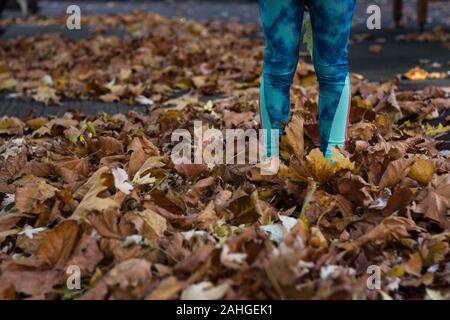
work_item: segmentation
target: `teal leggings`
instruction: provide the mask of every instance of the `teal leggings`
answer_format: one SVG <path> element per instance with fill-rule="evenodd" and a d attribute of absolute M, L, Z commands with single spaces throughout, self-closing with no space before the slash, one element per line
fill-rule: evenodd
<path fill-rule="evenodd" d="M 260 110 L 261 122 L 263 129 L 277 129 L 282 130 L 282 123 L 288 123 L 290 112 L 290 89 L 298 62 L 302 23 L 305 5 L 309 6 L 313 33 L 313 61 L 319 84 L 319 106 L 318 114 L 320 126 L 320 149 L 328 159 L 331 155 L 331 149 L 335 146 L 344 147 L 348 122 L 350 95 L 350 85 L 348 67 L 348 43 L 355 2 L 355 0 L 259 0 L 260 14 L 264 33 L 265 43 L 263 72 L 260 91 Z M 268 157 L 272 152 L 268 147 Z"/>

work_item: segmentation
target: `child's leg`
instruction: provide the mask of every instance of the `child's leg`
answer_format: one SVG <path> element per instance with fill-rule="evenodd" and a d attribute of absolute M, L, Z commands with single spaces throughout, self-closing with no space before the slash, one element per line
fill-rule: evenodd
<path fill-rule="evenodd" d="M 282 129 L 281 122 L 287 123 L 289 119 L 290 107 L 290 89 L 295 72 L 297 67 L 301 34 L 304 0 L 259 0 L 260 14 L 265 40 L 264 62 L 260 93 L 260 113 L 262 129 Z M 270 156 L 271 145 L 267 141 L 266 146 L 268 150 L 267 155 Z"/>
<path fill-rule="evenodd" d="M 321 149 L 326 157 L 331 157 L 331 149 L 335 146 L 344 147 L 346 136 L 351 92 L 348 69 L 348 43 L 355 2 L 355 0 L 308 0 L 313 30 L 314 45 L 313 60 L 319 83 L 319 114 Z"/>

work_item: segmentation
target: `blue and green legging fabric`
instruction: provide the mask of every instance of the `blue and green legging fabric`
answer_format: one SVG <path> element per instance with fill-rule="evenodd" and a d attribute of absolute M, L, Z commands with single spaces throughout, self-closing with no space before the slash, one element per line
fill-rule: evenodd
<path fill-rule="evenodd" d="M 319 101 L 318 114 L 320 126 L 320 136 L 321 150 L 327 158 L 331 157 L 331 148 L 335 146 L 344 147 L 345 142 L 349 109 L 350 91 L 350 85 L 348 67 L 348 43 L 355 4 L 355 0 L 259 0 L 260 14 L 265 41 L 263 72 L 260 91 L 260 112 L 262 129 L 282 129 L 281 122 L 288 123 L 290 112 L 290 88 L 297 68 L 301 38 L 301 30 L 305 5 L 309 8 L 313 35 L 313 61 L 319 85 Z M 267 152 L 269 157 L 271 152 L 269 147 Z"/>

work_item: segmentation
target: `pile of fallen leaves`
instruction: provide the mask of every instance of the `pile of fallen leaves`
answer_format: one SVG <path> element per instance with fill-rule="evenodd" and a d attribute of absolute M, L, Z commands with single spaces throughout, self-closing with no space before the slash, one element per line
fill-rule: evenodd
<path fill-rule="evenodd" d="M 101 27 L 88 38 L 80 41 L 70 41 L 57 32 L 30 37 L 21 37 L 0 41 L 0 90 L 8 90 L 20 93 L 47 104 L 58 104 L 61 97 L 81 99 L 96 98 L 106 102 L 122 101 L 131 104 L 135 103 L 150 104 L 161 101 L 180 91 L 195 90 L 200 93 L 211 95 L 231 92 L 236 88 L 253 86 L 259 75 L 263 44 L 261 39 L 251 39 L 257 29 L 255 25 L 225 24 L 216 20 L 205 25 L 193 21 L 182 19 L 167 20 L 155 14 L 138 12 L 108 17 L 87 17 L 84 23 Z M 127 37 L 108 36 L 103 32 L 107 28 L 127 32 Z"/>
<path fill-rule="evenodd" d="M 73 42 L 56 35 L 2 41 L 0 51 L 3 88 L 22 92 L 39 99 L 51 90 L 53 102 L 61 96 L 79 98 L 105 97 L 136 100 L 141 95 L 153 102 L 147 113 L 88 116 L 72 112 L 60 117 L 19 119 L 12 117 L 0 118 L 0 298 L 91 299 L 281 299 L 413 299 L 442 299 L 450 297 L 450 218 L 450 153 L 437 138 L 450 130 L 447 124 L 433 124 L 434 119 L 450 108 L 449 92 L 436 86 L 412 92 L 397 92 L 396 82 L 372 83 L 357 75 L 352 75 L 352 101 L 348 150 L 335 150 L 331 163 L 318 151 L 317 86 L 311 65 L 300 63 L 292 90 L 292 117 L 281 143 L 281 155 L 285 160 L 275 176 L 262 176 L 257 165 L 174 165 L 169 155 L 174 146 L 170 136 L 175 129 L 184 128 L 193 131 L 195 121 L 201 120 L 205 129 L 256 128 L 259 74 L 262 60 L 262 39 L 252 37 L 251 26 L 213 22 L 205 25 L 185 20 L 167 20 L 158 16 L 141 14 L 140 35 L 124 39 L 97 34 L 93 39 Z M 377 266 L 381 276 L 379 291 L 370 286 L 373 266 Z M 67 283 L 73 281 L 73 270 L 81 272 L 80 289 L 69 289 Z M 114 17 L 132 29 L 136 20 L 127 24 L 126 15 Z M 172 97 L 179 90 L 190 90 L 186 95 Z M 203 97 L 221 93 L 209 101 Z"/>

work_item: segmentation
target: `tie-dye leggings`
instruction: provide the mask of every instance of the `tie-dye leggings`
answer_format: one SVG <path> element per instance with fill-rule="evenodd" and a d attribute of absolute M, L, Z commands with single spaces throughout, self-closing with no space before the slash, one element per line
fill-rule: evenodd
<path fill-rule="evenodd" d="M 290 111 L 290 89 L 298 62 L 302 23 L 305 5 L 309 6 L 313 35 L 313 61 L 319 84 L 319 102 L 318 113 L 320 125 L 320 132 L 321 150 L 327 158 L 331 156 L 331 148 L 335 146 L 344 147 L 346 135 L 349 110 L 350 90 L 348 67 L 348 43 L 355 2 L 355 0 L 259 0 L 260 13 L 265 40 L 265 47 L 263 71 L 260 93 L 260 115 L 263 129 L 281 129 L 281 122 L 288 123 Z"/>

